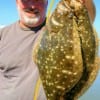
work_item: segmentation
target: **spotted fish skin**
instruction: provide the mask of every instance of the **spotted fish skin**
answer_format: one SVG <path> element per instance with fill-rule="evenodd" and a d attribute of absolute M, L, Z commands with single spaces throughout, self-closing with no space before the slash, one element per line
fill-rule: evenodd
<path fill-rule="evenodd" d="M 35 46 L 33 50 L 33 56 L 34 60 L 38 66 L 40 74 L 40 75 L 43 85 L 47 98 L 47 100 L 62 100 L 62 98 L 65 100 L 72 100 L 76 99 L 88 88 L 95 78 L 96 77 L 91 78 L 93 75 L 96 76 L 96 74 L 94 74 L 95 57 L 96 50 L 95 49 L 96 47 L 95 38 L 91 24 L 89 18 L 87 11 L 84 5 L 79 2 L 79 0 L 61 0 L 58 4 L 55 10 L 52 14 L 48 22 L 46 31 L 45 31 L 43 35 L 42 33 L 38 40 L 39 41 Z"/>
<path fill-rule="evenodd" d="M 90 21 L 87 10 L 84 5 L 78 10 L 79 9 L 75 10 L 74 9 L 74 13 L 77 19 L 76 20 L 78 28 L 79 37 L 80 37 L 81 48 L 83 63 L 83 74 L 81 78 L 77 84 L 67 93 L 65 95 L 65 99 L 70 100 L 70 99 L 73 100 L 76 98 L 76 99 L 82 95 L 91 85 L 95 79 L 97 74 L 98 70 L 96 63 L 96 49 L 97 49 L 96 45 L 97 47 L 96 43 L 96 39 L 93 28 Z"/>

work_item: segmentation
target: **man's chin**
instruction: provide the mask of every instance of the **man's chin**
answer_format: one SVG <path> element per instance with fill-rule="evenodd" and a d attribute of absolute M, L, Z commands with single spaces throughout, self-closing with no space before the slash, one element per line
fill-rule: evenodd
<path fill-rule="evenodd" d="M 25 22 L 27 26 L 34 27 L 38 26 L 39 25 L 39 21 L 41 20 L 37 19 L 33 19 L 31 20 L 27 20 L 23 21 Z"/>

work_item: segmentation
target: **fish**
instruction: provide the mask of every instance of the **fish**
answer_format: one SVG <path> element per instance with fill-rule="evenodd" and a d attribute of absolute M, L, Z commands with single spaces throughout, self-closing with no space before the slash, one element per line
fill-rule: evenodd
<path fill-rule="evenodd" d="M 97 45 L 96 38 L 88 13 L 88 11 L 84 4 L 78 0 L 60 0 L 55 9 L 48 20 L 47 25 L 46 23 L 46 28 L 45 32 L 38 37 L 38 41 L 35 45 L 33 49 L 33 59 L 36 64 L 37 64 L 39 71 L 40 76 L 46 96 L 47 96 L 47 100 L 77 100 L 80 96 L 84 94 L 84 93 L 92 84 L 96 78 L 98 70 L 97 64 L 96 61 Z"/>

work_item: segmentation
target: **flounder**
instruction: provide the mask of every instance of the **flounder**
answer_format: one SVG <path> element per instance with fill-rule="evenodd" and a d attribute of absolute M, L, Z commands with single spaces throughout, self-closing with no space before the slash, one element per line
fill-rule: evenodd
<path fill-rule="evenodd" d="M 82 95 L 87 88 L 91 85 L 95 78 L 97 74 L 97 69 L 95 60 L 96 58 L 96 51 L 97 47 L 96 42 L 96 38 L 88 14 L 87 10 L 84 4 L 81 3 L 80 0 L 61 0 L 58 4 L 56 8 L 50 17 L 48 22 L 46 31 L 38 37 L 38 43 L 34 46 L 33 53 L 33 58 L 38 67 L 43 85 L 47 98 L 47 100 L 73 100 L 78 99 L 80 95 Z"/>

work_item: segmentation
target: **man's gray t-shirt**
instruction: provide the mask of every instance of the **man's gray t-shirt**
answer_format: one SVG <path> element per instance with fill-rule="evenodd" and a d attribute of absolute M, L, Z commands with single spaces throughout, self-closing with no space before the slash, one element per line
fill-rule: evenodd
<path fill-rule="evenodd" d="M 26 28 L 28 29 L 23 29 L 20 27 L 18 22 L 15 23 L 4 28 L 0 30 L 0 100 L 37 100 L 46 100 L 46 97 L 43 88 L 42 84 L 40 84 L 37 95 L 37 98 L 34 98 L 36 90 L 36 86 L 39 78 L 39 74 L 38 69 L 34 62 L 33 61 L 32 57 L 33 47 L 38 36 L 44 32 L 44 27 L 43 27 L 39 30 L 33 30 Z"/>

